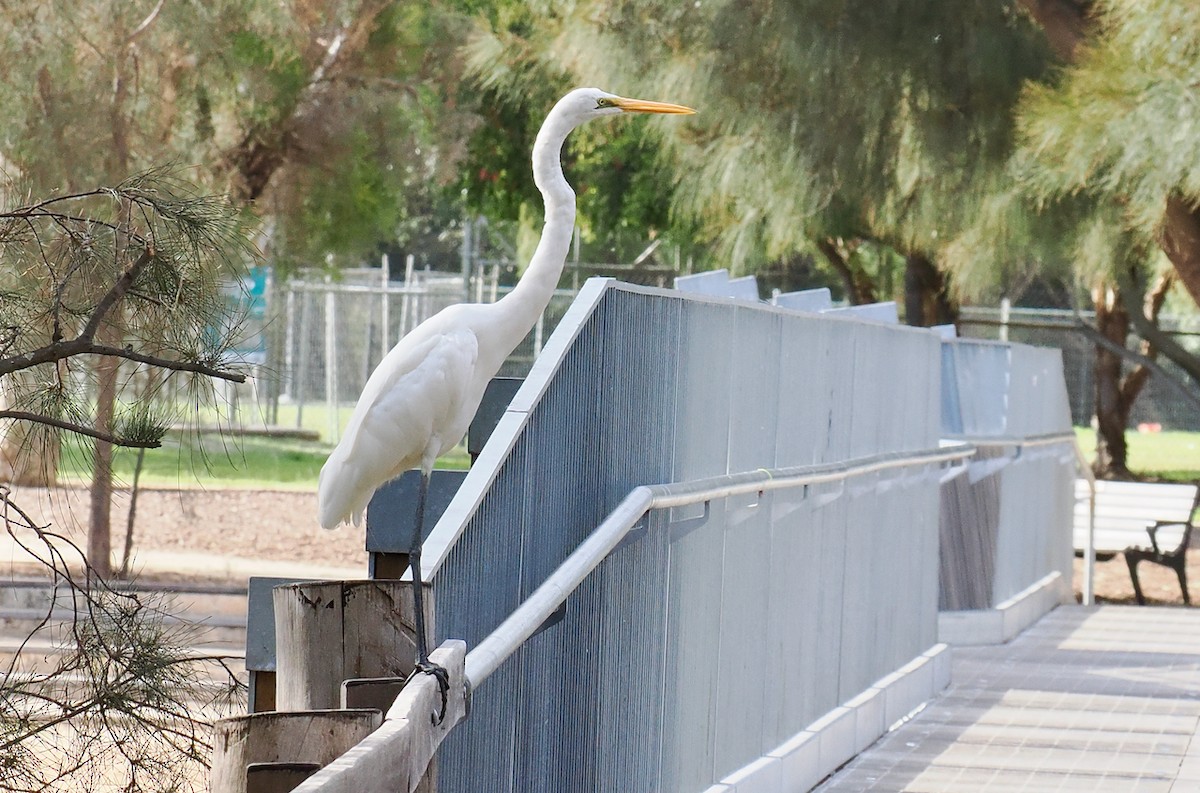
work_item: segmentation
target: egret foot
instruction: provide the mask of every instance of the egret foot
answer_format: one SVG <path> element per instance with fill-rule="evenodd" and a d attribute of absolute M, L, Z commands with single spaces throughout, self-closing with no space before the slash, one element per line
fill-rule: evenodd
<path fill-rule="evenodd" d="M 441 701 L 440 713 L 435 717 L 431 717 L 432 724 L 439 725 L 444 721 L 448 705 L 449 677 L 448 671 L 442 666 L 425 659 L 416 663 L 408 679 L 410 682 L 417 674 L 429 674 L 437 679 Z"/>

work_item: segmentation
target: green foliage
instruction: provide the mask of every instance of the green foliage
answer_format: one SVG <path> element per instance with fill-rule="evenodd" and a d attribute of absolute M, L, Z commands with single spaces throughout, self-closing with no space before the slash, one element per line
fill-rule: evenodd
<path fill-rule="evenodd" d="M 1005 3 L 852 3 L 784 2 L 676 4 L 644 0 L 613 0 L 585 6 L 529 3 L 520 27 L 505 19 L 473 39 L 471 67 L 487 86 L 505 86 L 506 97 L 529 83 L 529 75 L 571 74 L 572 81 L 598 83 L 619 93 L 678 101 L 697 107 L 701 113 L 684 124 L 651 127 L 650 135 L 666 144 L 678 184 L 657 194 L 671 199 L 675 217 L 699 218 L 701 238 L 716 242 L 723 261 L 748 266 L 793 255 L 820 238 L 870 238 L 902 250 L 936 250 L 971 221 L 1003 172 L 1012 143 L 1011 109 L 1024 81 L 1046 71 L 1046 53 L 1030 26 Z M 658 209 L 635 197 L 633 207 Z"/>
<path fill-rule="evenodd" d="M 1097 34 L 1076 64 L 1057 82 L 1030 85 L 1020 108 L 1023 173 L 1032 189 L 1040 196 L 1083 194 L 1120 204 L 1125 227 L 1148 237 L 1160 221 L 1164 202 L 1171 193 L 1200 199 L 1200 109 L 1196 101 L 1196 87 L 1200 82 L 1200 8 L 1194 4 L 1152 1 L 1103 0 L 1097 4 Z"/>

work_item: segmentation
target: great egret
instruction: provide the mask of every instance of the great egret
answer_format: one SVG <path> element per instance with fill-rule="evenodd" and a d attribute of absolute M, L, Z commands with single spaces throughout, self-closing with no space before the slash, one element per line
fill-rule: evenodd
<path fill-rule="evenodd" d="M 318 497 L 319 523 L 329 530 L 344 522 L 358 525 L 375 489 L 413 467 L 421 471 L 415 526 L 409 559 L 413 579 L 419 671 L 438 673 L 428 662 L 422 596 L 421 539 L 429 477 L 437 457 L 452 449 L 465 434 L 489 382 L 518 343 L 528 334 L 548 303 L 558 282 L 571 241 L 575 219 L 575 196 L 562 171 L 559 154 L 569 132 L 590 119 L 626 113 L 694 114 L 694 110 L 680 105 L 624 98 L 593 88 L 579 88 L 565 95 L 551 110 L 536 137 L 532 158 L 534 177 L 545 203 L 545 221 L 542 236 L 526 271 L 512 292 L 494 304 L 457 304 L 443 310 L 400 339 L 369 377 L 341 439 L 320 472 Z"/>

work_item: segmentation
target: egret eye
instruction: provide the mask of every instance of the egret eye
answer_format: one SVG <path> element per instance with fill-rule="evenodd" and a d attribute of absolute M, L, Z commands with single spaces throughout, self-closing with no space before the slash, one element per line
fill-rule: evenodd
<path fill-rule="evenodd" d="M 601 109 L 610 108 L 615 106 L 614 102 L 610 99 L 605 97 L 597 98 L 597 109 Z"/>

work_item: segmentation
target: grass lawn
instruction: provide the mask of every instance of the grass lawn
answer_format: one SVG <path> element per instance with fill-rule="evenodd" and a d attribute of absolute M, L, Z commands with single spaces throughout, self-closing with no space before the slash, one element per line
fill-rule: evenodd
<path fill-rule="evenodd" d="M 320 469 L 333 446 L 320 442 L 254 437 L 224 437 L 214 434 L 180 436 L 172 433 L 165 438 L 162 448 L 147 450 L 139 483 L 144 486 L 181 488 L 198 487 L 315 490 Z M 68 441 L 64 446 L 59 482 L 84 482 L 90 479 L 92 469 L 90 456 L 77 441 Z M 114 474 L 118 484 L 127 485 L 132 481 L 137 451 L 119 448 L 114 455 Z M 468 456 L 461 447 L 438 461 L 439 468 L 467 468 Z"/>
<path fill-rule="evenodd" d="M 1153 433 L 1130 430 L 1126 433 L 1129 468 L 1138 475 L 1172 481 L 1200 481 L 1200 433 L 1172 431 L 1165 431 Z M 1076 433 L 1080 445 L 1089 460 L 1095 460 L 1095 432 L 1090 428 L 1076 427 Z"/>

